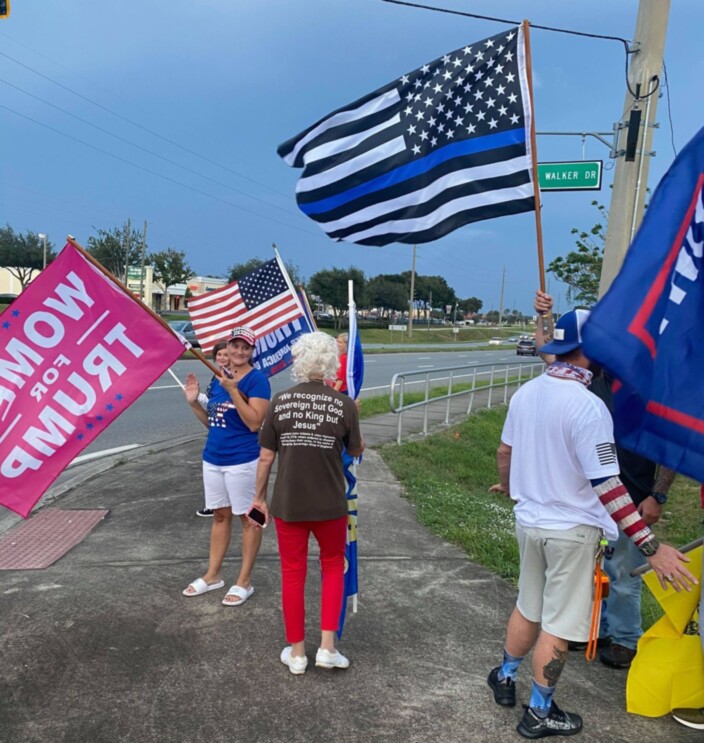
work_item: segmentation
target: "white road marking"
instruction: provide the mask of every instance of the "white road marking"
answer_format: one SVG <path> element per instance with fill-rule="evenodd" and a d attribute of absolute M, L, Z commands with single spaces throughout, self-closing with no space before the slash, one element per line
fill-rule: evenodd
<path fill-rule="evenodd" d="M 114 454 L 120 453 L 134 449 L 139 448 L 140 444 L 130 444 L 132 445 L 127 445 L 90 453 L 74 458 L 70 464 L 72 465 L 84 463 L 96 459 Z"/>
<path fill-rule="evenodd" d="M 431 364 L 432 365 L 418 365 L 418 369 L 431 368 L 435 368 L 435 365 Z"/>

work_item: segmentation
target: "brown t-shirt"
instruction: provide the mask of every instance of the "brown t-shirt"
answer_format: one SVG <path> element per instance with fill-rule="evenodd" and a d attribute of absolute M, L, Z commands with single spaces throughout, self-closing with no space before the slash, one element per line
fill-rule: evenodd
<path fill-rule="evenodd" d="M 341 456 L 343 446 L 354 451 L 361 447 L 361 438 L 357 409 L 352 399 L 319 382 L 306 382 L 276 395 L 271 402 L 259 435 L 260 446 L 278 453 L 278 468 L 270 510 L 271 514 L 286 521 L 319 521 L 339 518 L 347 514 L 346 487 Z"/>

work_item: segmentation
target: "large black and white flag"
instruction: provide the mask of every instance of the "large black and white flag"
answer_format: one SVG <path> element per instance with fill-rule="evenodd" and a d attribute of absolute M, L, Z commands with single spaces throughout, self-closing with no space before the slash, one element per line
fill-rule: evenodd
<path fill-rule="evenodd" d="M 334 240 L 370 245 L 431 242 L 470 222 L 535 210 L 530 134 L 532 123 L 523 28 L 519 27 L 447 54 L 351 104 L 333 112 L 278 148 L 278 153 L 288 165 L 304 169 L 295 189 L 299 208 L 319 225 Z"/>

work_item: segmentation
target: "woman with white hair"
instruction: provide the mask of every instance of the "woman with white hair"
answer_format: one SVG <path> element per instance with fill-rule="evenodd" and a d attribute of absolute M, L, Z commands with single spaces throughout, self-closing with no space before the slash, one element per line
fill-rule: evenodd
<path fill-rule="evenodd" d="M 281 652 L 281 660 L 293 674 L 304 674 L 308 663 L 305 651 L 305 618 L 304 595 L 309 535 L 313 534 L 319 546 L 322 577 L 321 600 L 321 643 L 316 655 L 316 665 L 328 669 L 349 667 L 349 660 L 335 649 L 335 634 L 338 629 L 344 593 L 344 567 L 347 524 L 346 488 L 341 455 L 344 447 L 351 456 L 359 456 L 364 449 L 356 405 L 352 399 L 326 385 L 324 380 L 335 376 L 338 364 L 337 344 L 333 338 L 320 332 L 303 335 L 293 347 L 293 377 L 299 384 L 273 398 L 260 432 L 261 449 L 256 479 L 256 493 L 253 505 L 275 520 L 281 565 L 283 614 L 288 646 Z M 279 459 L 271 506 L 267 506 L 267 487 L 272 466 L 278 453 Z"/>

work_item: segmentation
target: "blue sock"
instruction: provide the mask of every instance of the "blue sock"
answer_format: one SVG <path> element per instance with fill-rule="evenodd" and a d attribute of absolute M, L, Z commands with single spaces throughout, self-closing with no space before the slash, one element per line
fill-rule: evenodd
<path fill-rule="evenodd" d="M 524 658 L 520 658 L 510 655 L 504 648 L 502 663 L 498 673 L 498 680 L 502 681 L 509 677 L 514 682 L 517 675 L 519 667 Z"/>
<path fill-rule="evenodd" d="M 529 702 L 529 706 L 538 717 L 542 719 L 547 716 L 551 707 L 552 699 L 556 687 L 552 686 L 544 686 L 533 680 L 531 695 Z"/>

